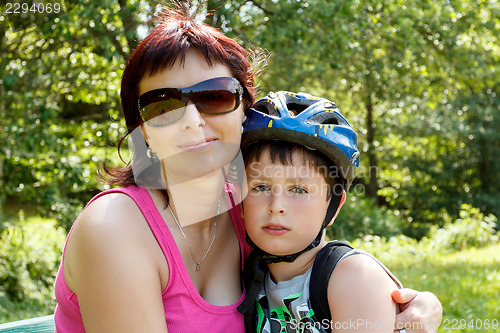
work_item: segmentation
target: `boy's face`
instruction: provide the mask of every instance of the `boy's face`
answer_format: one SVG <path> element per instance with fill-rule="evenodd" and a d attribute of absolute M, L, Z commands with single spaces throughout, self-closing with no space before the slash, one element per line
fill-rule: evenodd
<path fill-rule="evenodd" d="M 253 242 L 264 251 L 276 255 L 285 255 L 299 252 L 309 245 L 316 237 L 323 223 L 328 207 L 327 192 L 328 186 L 324 176 L 313 167 L 304 162 L 301 153 L 293 152 L 292 159 L 293 165 L 273 164 L 266 149 L 260 157 L 259 162 L 253 161 L 246 168 L 248 187 L 249 192 L 244 201 L 244 213 L 246 230 Z"/>

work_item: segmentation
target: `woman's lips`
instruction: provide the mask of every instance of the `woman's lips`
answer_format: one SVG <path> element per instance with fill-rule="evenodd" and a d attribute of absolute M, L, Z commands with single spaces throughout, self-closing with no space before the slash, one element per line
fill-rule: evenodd
<path fill-rule="evenodd" d="M 209 139 L 205 141 L 191 142 L 178 146 L 183 150 L 190 151 L 194 152 L 203 151 L 210 149 L 211 145 L 217 140 L 215 139 Z"/>

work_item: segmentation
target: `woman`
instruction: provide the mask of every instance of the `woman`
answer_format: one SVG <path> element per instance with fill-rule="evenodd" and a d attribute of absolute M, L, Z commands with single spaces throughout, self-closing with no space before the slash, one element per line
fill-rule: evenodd
<path fill-rule="evenodd" d="M 244 332 L 243 317 L 236 309 L 244 298 L 240 272 L 247 252 L 239 207 L 238 170 L 234 168 L 239 146 L 244 112 L 253 104 L 255 91 L 253 70 L 242 47 L 210 26 L 194 22 L 188 9 L 165 9 L 159 23 L 134 51 L 125 69 L 122 80 L 121 99 L 128 130 L 134 145 L 133 163 L 128 167 L 110 171 L 112 183 L 122 187 L 101 193 L 91 201 L 77 219 L 68 237 L 56 283 L 57 304 L 55 318 L 58 332 L 173 332 Z M 415 309 L 422 311 L 436 304 L 435 299 L 419 294 L 415 300 L 424 302 Z"/>

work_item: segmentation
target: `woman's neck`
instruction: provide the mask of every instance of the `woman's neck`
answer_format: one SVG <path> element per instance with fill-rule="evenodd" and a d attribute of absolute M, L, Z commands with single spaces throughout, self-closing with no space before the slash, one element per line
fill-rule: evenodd
<path fill-rule="evenodd" d="M 166 189 L 169 197 L 169 202 L 181 226 L 185 226 L 205 221 L 209 221 L 215 216 L 227 210 L 227 204 L 224 197 L 225 173 L 221 169 L 203 176 L 181 182 L 169 181 L 173 177 L 167 173 Z"/>

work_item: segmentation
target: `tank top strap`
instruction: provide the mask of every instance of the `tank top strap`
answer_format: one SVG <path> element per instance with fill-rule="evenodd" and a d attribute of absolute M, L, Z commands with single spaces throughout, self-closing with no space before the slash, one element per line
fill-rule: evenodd
<path fill-rule="evenodd" d="M 112 193 L 121 193 L 130 197 L 136 204 L 145 218 L 150 228 L 161 248 L 163 253 L 168 257 L 167 249 L 169 244 L 175 244 L 174 240 L 158 209 L 157 209 L 151 196 L 147 189 L 139 186 L 132 185 L 130 186 L 111 189 L 102 192 L 95 196 L 89 203 L 90 203 L 101 196 Z"/>
<path fill-rule="evenodd" d="M 114 188 L 103 191 L 98 194 L 91 199 L 86 206 L 90 205 L 94 201 L 100 197 L 107 194 L 114 193 L 122 193 L 127 195 L 133 199 L 136 203 L 143 213 L 150 210 L 152 202 L 148 202 L 147 198 L 149 194 L 146 189 L 142 188 L 143 187 L 135 186 L 131 185 L 131 186 L 122 187 L 118 188 Z M 154 208 L 154 203 L 153 206 Z"/>
<path fill-rule="evenodd" d="M 125 194 L 132 198 L 139 208 L 145 217 L 149 216 L 152 208 L 154 208 L 154 204 L 148 193 L 146 189 L 133 185 L 129 186 L 109 189 L 101 192 L 96 195 L 86 204 L 85 209 L 93 202 L 97 199 L 107 194 L 114 193 L 120 193 Z M 76 225 L 76 223 L 73 223 L 65 243 L 63 251 L 63 262 L 64 260 L 64 254 L 66 250 L 67 243 L 72 232 Z M 80 214 L 82 214 L 85 210 L 84 208 Z M 151 200 L 148 203 L 147 197 Z"/>
<path fill-rule="evenodd" d="M 129 196 L 137 205 L 143 215 L 168 262 L 172 259 L 179 263 L 183 262 L 179 252 L 172 249 L 172 245 L 176 248 L 175 241 L 167 225 L 166 225 L 151 196 L 147 189 L 139 186 L 132 185 L 124 187 L 111 189 L 99 194 L 90 201 L 89 204 L 94 200 L 103 195 L 111 193 L 122 193 Z"/>
<path fill-rule="evenodd" d="M 167 238 L 167 242 L 172 242 L 173 238 L 156 207 L 148 191 L 143 187 L 131 185 L 131 186 L 109 189 L 98 194 L 90 200 L 87 206 L 101 196 L 112 193 L 122 193 L 127 195 L 132 198 L 146 219 L 161 248 L 165 255 L 167 244 L 161 244 L 163 239 Z M 231 183 L 226 183 L 225 188 L 225 194 L 226 200 L 230 209 L 229 212 L 232 219 L 239 242 L 242 256 L 241 261 L 243 266 L 244 261 L 248 256 L 251 251 L 251 247 L 245 242 L 245 232 L 244 221 L 242 217 L 242 211 L 240 194 L 236 187 Z"/>

